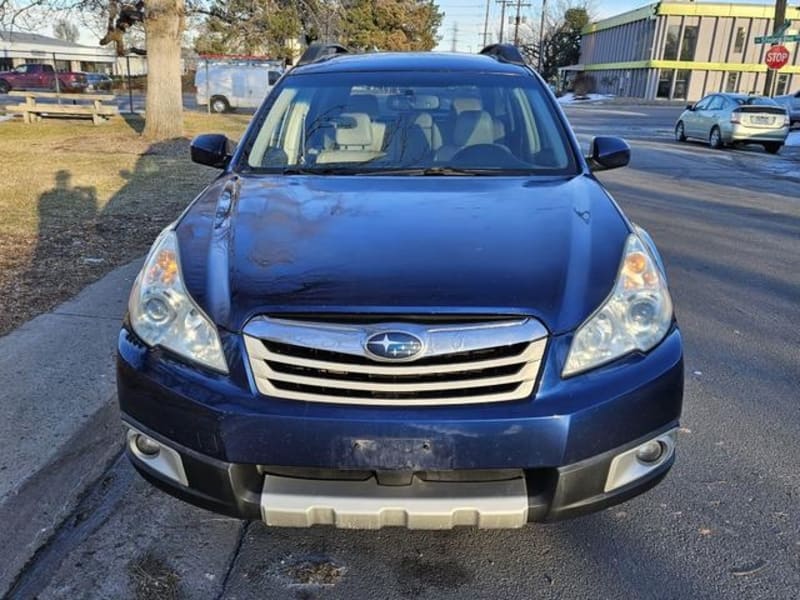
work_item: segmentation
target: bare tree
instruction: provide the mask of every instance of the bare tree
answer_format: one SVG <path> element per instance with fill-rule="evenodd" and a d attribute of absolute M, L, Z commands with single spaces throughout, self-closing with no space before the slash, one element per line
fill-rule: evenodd
<path fill-rule="evenodd" d="M 185 0 L 139 0 L 134 3 L 124 3 L 117 0 L 108 0 L 108 25 L 106 34 L 100 41 L 101 45 L 114 44 L 117 54 L 121 56 L 131 52 L 148 56 L 145 130 L 142 134 L 147 138 L 158 140 L 180 137 L 183 133 L 183 111 L 180 62 L 181 58 L 181 44 L 185 23 Z M 143 24 L 146 35 L 146 50 L 125 46 L 125 34 L 136 24 Z"/>
<path fill-rule="evenodd" d="M 77 26 L 67 19 L 63 18 L 56 22 L 53 28 L 53 32 L 55 37 L 62 40 L 74 43 L 80 38 L 80 32 Z"/>
<path fill-rule="evenodd" d="M 181 45 L 185 22 L 185 7 L 184 0 L 146 0 L 144 21 L 148 62 L 146 110 L 144 136 L 156 140 L 160 140 L 183 136 L 183 108 L 181 78 Z"/>

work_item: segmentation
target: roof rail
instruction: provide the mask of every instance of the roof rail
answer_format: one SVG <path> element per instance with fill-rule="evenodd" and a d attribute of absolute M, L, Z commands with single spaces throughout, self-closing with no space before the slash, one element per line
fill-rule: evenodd
<path fill-rule="evenodd" d="M 480 51 L 480 55 L 487 55 L 495 58 L 500 61 L 514 64 L 525 65 L 526 63 L 519 49 L 515 46 L 511 44 L 503 44 L 499 43 L 487 46 Z"/>
<path fill-rule="evenodd" d="M 350 53 L 348 49 L 342 45 L 336 44 L 312 43 L 308 47 L 298 61 L 296 66 L 308 64 L 337 55 Z"/>

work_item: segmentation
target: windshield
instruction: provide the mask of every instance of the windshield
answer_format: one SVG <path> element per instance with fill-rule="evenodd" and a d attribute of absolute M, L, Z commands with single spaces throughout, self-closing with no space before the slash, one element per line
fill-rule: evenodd
<path fill-rule="evenodd" d="M 408 72 L 349 72 L 288 76 L 269 99 L 269 106 L 260 112 L 245 144 L 244 164 L 251 169 L 264 172 L 344 174 L 424 171 L 428 174 L 444 173 L 573 175 L 577 170 L 576 162 L 564 128 L 542 86 L 532 77 L 502 74 L 443 72 L 422 73 Z"/>

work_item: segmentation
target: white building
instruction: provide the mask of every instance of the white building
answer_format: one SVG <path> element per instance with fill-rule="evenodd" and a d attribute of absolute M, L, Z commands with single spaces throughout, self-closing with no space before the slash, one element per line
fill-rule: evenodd
<path fill-rule="evenodd" d="M 124 74 L 125 64 L 124 58 L 120 60 L 119 69 L 117 65 L 118 60 L 112 47 L 87 46 L 37 34 L 17 31 L 0 30 L 0 71 L 4 71 L 26 63 L 45 63 L 53 65 L 59 71 L 99 72 L 109 74 Z"/>

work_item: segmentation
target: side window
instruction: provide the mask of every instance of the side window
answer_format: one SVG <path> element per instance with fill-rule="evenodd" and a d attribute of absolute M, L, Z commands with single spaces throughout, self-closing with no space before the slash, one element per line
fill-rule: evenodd
<path fill-rule="evenodd" d="M 709 105 L 707 110 L 713 111 L 722 109 L 724 104 L 724 99 L 720 96 L 714 96 Z"/>
<path fill-rule="evenodd" d="M 709 107 L 710 102 L 713 97 L 705 97 L 695 104 L 695 110 L 705 110 Z"/>

